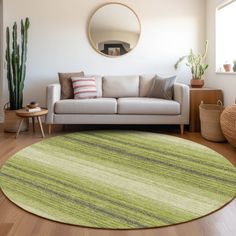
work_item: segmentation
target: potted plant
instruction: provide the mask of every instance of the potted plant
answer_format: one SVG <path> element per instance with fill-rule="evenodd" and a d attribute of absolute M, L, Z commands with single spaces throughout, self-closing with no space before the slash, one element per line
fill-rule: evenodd
<path fill-rule="evenodd" d="M 232 64 L 230 64 L 227 60 L 223 66 L 226 73 L 227 72 L 231 72 L 232 70 Z"/>
<path fill-rule="evenodd" d="M 208 63 L 207 65 L 204 61 L 206 57 L 208 46 L 208 41 L 206 41 L 205 50 L 203 54 L 195 54 L 192 49 L 190 49 L 190 53 L 187 55 L 180 57 L 174 66 L 176 70 L 177 69 L 178 69 L 179 64 L 185 59 L 187 59 L 186 67 L 187 65 L 191 70 L 192 77 L 191 82 L 191 87 L 203 87 L 204 83 L 203 76 L 208 67 Z"/>
<path fill-rule="evenodd" d="M 8 26 L 6 32 L 6 54 L 7 75 L 9 95 L 9 103 L 5 105 L 4 109 L 5 113 L 4 131 L 9 132 L 16 132 L 18 127 L 19 122 L 19 118 L 16 116 L 15 111 L 22 108 L 23 100 L 23 95 L 24 83 L 26 75 L 27 48 L 28 36 L 28 30 L 30 25 L 29 18 L 24 19 L 26 20 L 21 20 L 21 27 L 20 31 L 21 37 L 20 43 L 18 43 L 18 36 L 17 23 L 15 22 L 12 29 L 12 35 Z M 27 129 L 27 124 L 22 125 L 22 131 Z"/>
<path fill-rule="evenodd" d="M 234 67 L 233 65 L 233 71 L 236 72 L 236 58 L 233 62 Z"/>

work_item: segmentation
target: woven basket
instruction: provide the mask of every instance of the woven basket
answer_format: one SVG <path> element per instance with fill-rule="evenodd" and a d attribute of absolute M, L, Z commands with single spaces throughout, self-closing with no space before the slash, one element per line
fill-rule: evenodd
<path fill-rule="evenodd" d="M 16 111 L 14 110 L 10 110 L 5 104 L 4 109 L 5 118 L 4 121 L 4 132 L 15 133 L 17 132 L 21 119 L 21 118 L 16 115 Z M 28 119 L 24 119 L 23 126 L 22 124 L 21 131 L 27 131 L 28 129 Z"/>
<path fill-rule="evenodd" d="M 220 124 L 220 116 L 224 109 L 224 107 L 221 101 L 218 101 L 217 104 L 205 104 L 201 103 L 199 107 L 201 126 L 201 136 L 210 141 L 218 142 L 222 142 L 226 140 L 222 132 Z"/>
<path fill-rule="evenodd" d="M 229 106 L 224 110 L 224 111 L 221 116 L 220 122 L 221 124 L 222 130 L 227 140 L 232 146 L 236 147 L 236 104 L 233 105 Z"/>

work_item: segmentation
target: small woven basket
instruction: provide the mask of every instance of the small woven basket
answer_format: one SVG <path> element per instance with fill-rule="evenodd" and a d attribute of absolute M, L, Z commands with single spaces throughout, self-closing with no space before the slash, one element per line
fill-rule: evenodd
<path fill-rule="evenodd" d="M 227 107 L 222 114 L 221 117 L 220 121 L 223 133 L 225 136 L 227 140 L 232 146 L 236 147 L 236 104 L 235 104 Z"/>
<path fill-rule="evenodd" d="M 226 140 L 222 132 L 220 122 L 220 117 L 224 109 L 223 103 L 219 100 L 216 104 L 203 104 L 203 102 L 200 104 L 199 109 L 201 125 L 201 136 L 210 141 L 218 142 L 222 142 Z"/>

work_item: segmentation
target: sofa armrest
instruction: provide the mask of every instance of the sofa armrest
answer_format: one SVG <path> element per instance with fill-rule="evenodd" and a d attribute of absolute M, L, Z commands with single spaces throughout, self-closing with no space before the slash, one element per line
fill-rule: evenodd
<path fill-rule="evenodd" d="M 46 119 L 46 123 L 49 124 L 53 124 L 54 119 L 54 107 L 56 102 L 60 100 L 61 94 L 61 85 L 59 84 L 51 84 L 47 86 L 46 94 L 47 104 L 48 113 Z"/>
<path fill-rule="evenodd" d="M 176 83 L 174 86 L 174 100 L 180 103 L 181 107 L 180 106 L 181 111 L 182 121 L 181 119 L 182 124 L 189 124 L 189 117 L 190 99 L 189 90 L 189 86 L 188 86 L 184 84 Z"/>

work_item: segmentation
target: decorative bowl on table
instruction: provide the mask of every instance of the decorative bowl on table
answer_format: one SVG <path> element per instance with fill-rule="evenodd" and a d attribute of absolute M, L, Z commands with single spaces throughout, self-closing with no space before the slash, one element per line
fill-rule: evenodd
<path fill-rule="evenodd" d="M 35 101 L 31 102 L 28 104 L 27 105 L 28 108 L 34 108 L 39 107 L 39 103 L 37 102 L 33 102 Z"/>

